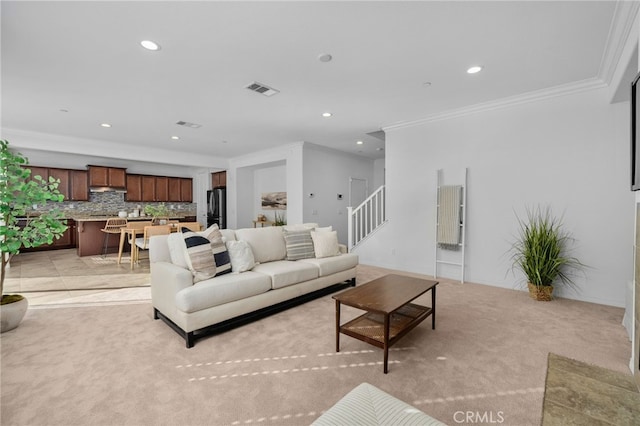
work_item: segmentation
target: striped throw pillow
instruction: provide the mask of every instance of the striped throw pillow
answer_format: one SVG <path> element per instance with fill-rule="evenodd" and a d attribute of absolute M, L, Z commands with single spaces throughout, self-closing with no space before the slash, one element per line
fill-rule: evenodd
<path fill-rule="evenodd" d="M 214 224 L 205 230 L 199 233 L 198 234 L 203 236 L 209 240 L 214 257 L 215 260 L 216 270 L 215 276 L 230 273 L 232 269 L 230 257 L 228 252 L 221 232 L 217 224 Z"/>
<path fill-rule="evenodd" d="M 311 236 L 311 232 L 309 229 L 301 230 L 287 230 L 283 229 L 286 247 L 286 260 L 296 260 L 310 258 L 315 258 L 314 245 Z"/>
<path fill-rule="evenodd" d="M 191 231 L 187 228 L 182 228 L 182 232 L 186 247 L 186 253 L 185 260 L 188 268 L 192 273 L 193 277 L 193 282 L 196 283 L 216 276 L 216 266 L 211 246 L 211 242 L 205 237 Z"/>

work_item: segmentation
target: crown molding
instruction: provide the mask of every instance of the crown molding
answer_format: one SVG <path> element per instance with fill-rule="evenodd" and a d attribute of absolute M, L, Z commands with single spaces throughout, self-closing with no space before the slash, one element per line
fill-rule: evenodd
<path fill-rule="evenodd" d="M 410 127 L 431 122 L 446 120 L 498 109 L 510 108 L 515 106 L 557 97 L 603 88 L 607 86 L 601 79 L 594 78 L 586 80 L 534 91 L 518 95 L 447 111 L 431 115 L 422 119 L 381 127 L 385 132 L 388 131 L 406 127 Z"/>
<path fill-rule="evenodd" d="M 631 37 L 637 38 L 637 29 L 634 25 L 640 8 L 640 1 L 617 1 L 608 36 L 598 73 L 599 78 L 608 85 L 611 84 L 614 75 L 618 66 L 626 45 Z"/>

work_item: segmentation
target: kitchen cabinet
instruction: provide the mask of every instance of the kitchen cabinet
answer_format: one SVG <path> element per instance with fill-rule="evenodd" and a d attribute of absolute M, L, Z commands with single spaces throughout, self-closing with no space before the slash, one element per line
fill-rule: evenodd
<path fill-rule="evenodd" d="M 141 178 L 141 185 L 142 197 L 141 201 L 147 202 L 151 202 L 156 201 L 155 192 L 155 184 L 156 180 L 155 176 L 147 176 L 143 175 Z"/>
<path fill-rule="evenodd" d="M 218 172 L 212 173 L 212 188 L 225 187 L 226 187 L 226 172 L 224 171 L 222 172 Z"/>
<path fill-rule="evenodd" d="M 57 188 L 64 197 L 64 201 L 89 201 L 89 196 L 87 176 L 87 171 L 79 170 L 55 168 L 40 167 L 24 166 L 32 170 L 31 179 L 36 175 L 40 175 L 46 182 L 51 177 L 61 180 Z"/>
<path fill-rule="evenodd" d="M 36 247 L 32 247 L 28 248 L 21 247 L 20 252 L 28 252 L 52 250 L 61 249 L 74 248 L 76 245 L 76 224 L 75 220 L 71 219 L 67 219 L 67 224 L 68 228 L 62 235 L 59 239 L 55 240 L 52 244 L 47 244 Z M 18 221 L 18 227 L 23 228 L 26 224 L 26 219 Z"/>
<path fill-rule="evenodd" d="M 126 169 L 109 167 L 97 166 L 89 165 L 89 187 L 126 188 Z"/>
<path fill-rule="evenodd" d="M 22 167 L 32 170 L 31 171 L 31 172 L 29 180 L 33 180 L 34 177 L 38 175 L 41 176 L 46 182 L 48 179 L 48 168 L 46 167 L 36 167 L 28 165 Z"/>
<path fill-rule="evenodd" d="M 89 199 L 88 176 L 88 172 L 84 170 L 70 170 L 69 200 L 72 201 L 88 201 Z"/>
<path fill-rule="evenodd" d="M 159 202 L 169 201 L 169 187 L 168 189 L 169 177 L 155 177 L 155 201 L 161 201 Z"/>
<path fill-rule="evenodd" d="M 192 202 L 193 200 L 193 194 L 192 179 L 190 178 L 181 178 L 181 201 L 184 202 Z"/>
<path fill-rule="evenodd" d="M 48 172 L 49 177 L 52 177 L 60 180 L 58 187 L 59 192 L 64 196 L 64 200 L 68 201 L 70 197 L 69 189 L 70 185 L 70 171 L 66 169 L 50 168 L 49 167 Z M 45 178 L 45 176 L 42 177 Z"/>
<path fill-rule="evenodd" d="M 192 178 L 187 178 L 171 177 L 147 175 L 141 175 L 127 174 L 127 189 L 126 200 L 138 202 L 192 202 Z"/>
<path fill-rule="evenodd" d="M 168 180 L 168 201 L 173 202 L 178 202 L 182 201 L 181 192 L 181 178 L 169 177 Z"/>
<path fill-rule="evenodd" d="M 126 200 L 129 201 L 142 201 L 142 191 L 141 180 L 142 176 L 138 175 L 128 174 L 127 177 L 127 182 L 126 189 L 127 187 Z"/>

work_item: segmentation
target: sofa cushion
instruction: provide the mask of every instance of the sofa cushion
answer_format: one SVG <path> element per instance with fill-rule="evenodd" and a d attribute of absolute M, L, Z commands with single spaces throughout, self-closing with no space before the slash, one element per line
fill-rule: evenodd
<path fill-rule="evenodd" d="M 283 229 L 283 233 L 286 246 L 286 260 L 292 260 L 290 261 L 309 258 L 315 258 L 315 255 L 313 243 L 309 229 L 291 230 Z"/>
<path fill-rule="evenodd" d="M 243 299 L 263 293 L 271 289 L 271 280 L 269 276 L 249 271 L 241 274 L 227 274 L 197 283 L 193 286 L 183 289 L 176 293 L 175 299 L 176 307 L 181 311 L 187 313 L 196 312 L 208 308 Z"/>
<path fill-rule="evenodd" d="M 228 250 L 232 268 L 232 272 L 243 272 L 251 270 L 255 266 L 255 262 L 253 254 L 249 245 L 246 241 L 238 241 L 232 240 L 226 242 L 227 249 Z"/>
<path fill-rule="evenodd" d="M 226 242 L 231 241 L 235 241 L 236 239 L 235 235 L 235 231 L 231 229 L 220 229 L 223 239 Z"/>
<path fill-rule="evenodd" d="M 284 237 L 280 227 L 266 227 L 262 228 L 249 228 L 239 229 L 235 231 L 236 239 L 239 240 L 247 241 L 251 247 L 256 262 L 262 263 L 280 260 L 284 260 L 286 255 L 286 249 Z"/>
<path fill-rule="evenodd" d="M 344 253 L 337 256 L 323 258 L 305 259 L 298 261 L 315 265 L 318 268 L 320 277 L 329 275 L 356 267 L 358 264 L 359 258 L 357 254 L 349 253 Z"/>
<path fill-rule="evenodd" d="M 276 289 L 318 278 L 319 271 L 317 266 L 307 263 L 297 262 L 283 260 L 259 264 L 254 267 L 252 271 L 264 274 L 271 278 L 272 288 Z"/>
<path fill-rule="evenodd" d="M 211 246 L 211 242 L 206 237 L 198 235 L 194 232 L 190 231 L 186 228 L 183 228 L 182 235 L 184 239 L 186 250 L 185 260 L 189 270 L 192 271 L 194 283 L 211 278 L 216 275 L 216 266 Z"/>
<path fill-rule="evenodd" d="M 311 236 L 313 241 L 316 258 L 321 258 L 339 255 L 340 253 L 337 236 L 337 231 L 311 231 Z"/>

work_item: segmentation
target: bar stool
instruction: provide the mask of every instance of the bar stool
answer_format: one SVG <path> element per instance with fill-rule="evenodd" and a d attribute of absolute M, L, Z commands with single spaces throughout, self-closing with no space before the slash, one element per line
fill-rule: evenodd
<path fill-rule="evenodd" d="M 108 245 L 109 236 L 112 234 L 116 234 L 121 235 L 121 229 L 127 226 L 127 219 L 123 218 L 108 218 L 106 224 L 104 228 L 100 230 L 105 233 L 103 252 L 102 257 L 106 256 Z"/>

